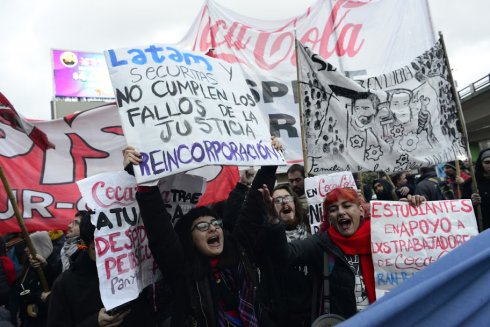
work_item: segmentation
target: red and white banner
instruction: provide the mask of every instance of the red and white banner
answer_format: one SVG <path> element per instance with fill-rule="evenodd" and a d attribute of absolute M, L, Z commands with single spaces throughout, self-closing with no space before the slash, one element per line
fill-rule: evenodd
<path fill-rule="evenodd" d="M 195 22 L 179 46 L 203 53 L 214 47 L 214 56 L 232 63 L 240 63 L 244 70 L 246 78 L 259 107 L 269 121 L 271 135 L 280 136 L 287 149 L 285 156 L 289 163 L 302 161 L 302 157 L 296 77 L 294 42 L 295 37 L 303 44 L 350 76 L 374 76 L 396 69 L 431 47 L 435 42 L 435 37 L 426 0 L 365 0 L 361 1 L 335 0 L 319 0 L 300 15 L 284 20 L 266 21 L 243 16 L 224 7 L 213 1 L 207 0 Z"/>
<path fill-rule="evenodd" d="M 29 231 L 60 229 L 65 229 L 77 210 L 85 208 L 75 181 L 104 172 L 121 170 L 123 161 L 122 150 L 126 143 L 121 127 L 120 119 L 115 104 L 109 104 L 98 108 L 71 115 L 57 120 L 33 123 L 40 131 L 44 132 L 55 148 L 44 150 L 34 144 L 33 140 L 25 133 L 0 120 L 0 165 L 3 169 L 12 190 L 22 216 Z M 238 169 L 232 166 L 228 167 L 214 166 L 192 171 L 192 173 L 207 178 L 206 193 L 201 197 L 199 204 L 204 205 L 226 199 L 229 193 L 235 186 L 239 178 Z M 18 232 L 20 229 L 14 216 L 14 210 L 2 186 L 0 192 L 0 233 Z"/>

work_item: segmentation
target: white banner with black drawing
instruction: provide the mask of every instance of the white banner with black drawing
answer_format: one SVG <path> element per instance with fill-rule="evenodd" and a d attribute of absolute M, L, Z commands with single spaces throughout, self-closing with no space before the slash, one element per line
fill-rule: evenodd
<path fill-rule="evenodd" d="M 242 67 L 258 107 L 268 121 L 271 134 L 280 137 L 287 149 L 285 155 L 289 164 L 301 163 L 303 159 L 300 121 L 298 111 L 298 102 L 294 39 L 298 39 L 313 50 L 351 76 L 372 76 L 397 68 L 431 47 L 435 41 L 427 0 L 365 0 L 361 1 L 341 0 L 327 0 L 307 1 L 312 4 L 306 10 L 286 19 L 259 19 L 244 16 L 228 7 L 225 1 L 208 0 L 203 2 L 203 6 L 188 33 L 179 44 L 181 47 L 204 53 L 213 48 L 216 57 L 232 63 L 239 63 Z"/>
<path fill-rule="evenodd" d="M 448 77 L 448 73 L 441 47 L 438 42 L 434 47 L 400 69 L 379 76 L 357 81 L 347 78 L 334 67 L 306 48 L 299 46 L 302 102 L 305 125 L 308 167 L 311 174 L 323 174 L 336 171 L 348 170 L 353 171 L 381 171 L 390 172 L 406 170 L 453 160 L 465 153 L 459 128 L 460 124 Z"/>

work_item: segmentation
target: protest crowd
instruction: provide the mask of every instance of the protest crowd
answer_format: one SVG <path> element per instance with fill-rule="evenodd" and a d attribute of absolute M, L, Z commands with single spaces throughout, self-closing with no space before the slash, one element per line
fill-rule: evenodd
<path fill-rule="evenodd" d="M 0 93 L 0 171 L 5 192 L 0 193 L 0 327 L 151 327 L 321 327 L 350 322 L 389 298 L 398 288 L 490 229 L 490 149 L 481 149 L 474 163 L 469 155 L 467 135 L 461 125 L 442 37 L 404 66 L 364 80 L 352 80 L 328 62 L 329 50 L 316 48 L 309 29 L 281 60 L 297 66 L 279 83 L 267 74 L 260 83 L 232 62 L 246 62 L 218 47 L 230 41 L 238 52 L 251 29 L 247 26 L 240 28 L 233 24 L 242 41 L 231 42 L 233 31 L 212 44 L 201 34 L 199 52 L 164 44 L 104 51 L 116 101 L 48 123 L 31 122 L 20 116 L 4 95 Z M 351 5 L 337 0 L 322 20 L 325 41 L 338 34 L 336 54 L 353 56 L 361 25 L 346 24 L 343 19 L 352 11 L 370 8 L 370 2 Z M 275 53 L 292 34 L 272 40 L 260 30 L 256 48 L 270 41 Z M 254 57 L 262 68 L 273 69 L 284 62 L 266 62 L 264 49 L 255 49 Z M 205 12 L 201 15 L 208 31 L 219 31 L 221 24 L 212 25 Z M 291 33 L 285 27 L 276 33 Z"/>

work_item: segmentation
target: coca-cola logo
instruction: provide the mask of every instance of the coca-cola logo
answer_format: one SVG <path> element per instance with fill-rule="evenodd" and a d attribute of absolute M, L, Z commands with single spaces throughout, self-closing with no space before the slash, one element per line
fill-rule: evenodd
<path fill-rule="evenodd" d="M 320 178 L 318 184 L 318 194 L 323 198 L 331 191 L 336 188 L 352 187 L 356 187 L 355 182 L 352 175 L 342 175 L 340 179 L 335 181 L 330 178 Z"/>
<path fill-rule="evenodd" d="M 133 204 L 135 201 L 136 187 L 132 187 L 130 186 L 126 187 L 107 185 L 104 181 L 99 181 L 93 184 L 92 191 L 92 197 L 96 204 L 102 208 L 107 208 L 111 207 L 115 205 L 122 206 L 127 206 Z"/>
<path fill-rule="evenodd" d="M 295 38 L 294 31 L 299 19 L 307 19 L 313 16 L 313 12 L 309 11 L 301 18 L 292 19 L 283 26 L 273 31 L 262 31 L 254 29 L 247 25 L 237 22 L 232 22 L 225 19 L 213 19 L 209 14 L 209 9 L 206 5 L 202 16 L 206 21 L 195 44 L 199 51 L 206 51 L 210 48 L 214 48 L 214 56 L 232 63 L 250 63 L 250 52 L 253 52 L 254 64 L 264 70 L 273 70 L 280 64 L 288 60 L 293 67 L 296 63 L 295 52 Z M 326 60 L 335 54 L 339 57 L 345 56 L 354 57 L 359 53 L 365 41 L 361 36 L 362 24 L 347 23 L 347 17 L 352 9 L 364 6 L 371 0 L 365 2 L 344 0 L 340 0 L 335 2 L 329 16 L 324 21 L 322 26 L 310 26 L 302 31 L 301 35 L 297 35 L 300 42 L 311 49 Z"/>

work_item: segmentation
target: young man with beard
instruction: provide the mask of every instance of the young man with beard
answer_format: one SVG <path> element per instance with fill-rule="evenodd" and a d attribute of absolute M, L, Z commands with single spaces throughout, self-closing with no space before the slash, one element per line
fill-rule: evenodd
<path fill-rule="evenodd" d="M 306 212 L 308 207 L 305 193 L 305 189 L 304 184 L 305 174 L 304 167 L 298 164 L 294 164 L 290 166 L 287 172 L 288 183 L 292 189 L 297 195 L 301 205 Z"/>
<path fill-rule="evenodd" d="M 291 327 L 304 327 L 311 326 L 311 320 L 313 280 L 311 270 L 308 266 L 291 266 L 286 268 L 276 262 L 268 255 L 267 251 L 263 251 L 257 261 L 260 269 L 260 277 L 259 292 L 264 308 L 264 315 L 269 319 L 264 326 Z M 271 204 L 271 217 L 278 217 L 286 227 L 286 234 L 287 242 L 305 239 L 311 235 L 306 215 L 301 206 L 298 197 L 288 184 L 279 184 L 272 190 L 272 197 L 265 200 Z"/>
<path fill-rule="evenodd" d="M 324 218 L 329 220 L 330 226 L 326 231 L 303 240 L 287 242 L 284 225 L 279 217 L 275 217 L 272 224 L 266 228 L 267 249 L 270 257 L 278 263 L 295 266 L 310 265 L 314 270 L 314 275 L 322 286 L 315 289 L 313 308 L 314 308 L 313 319 L 323 314 L 329 313 L 339 315 L 345 318 L 349 318 L 375 301 L 374 274 L 371 251 L 369 212 L 368 205 L 360 199 L 359 195 L 354 189 L 346 188 L 336 188 L 327 194 L 324 204 Z M 419 196 L 409 196 L 408 200 L 412 205 L 418 204 L 425 199 Z"/>

